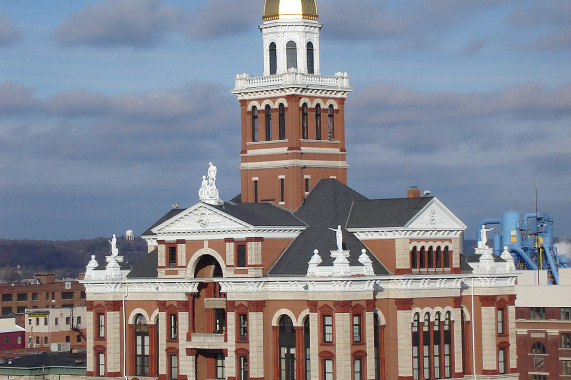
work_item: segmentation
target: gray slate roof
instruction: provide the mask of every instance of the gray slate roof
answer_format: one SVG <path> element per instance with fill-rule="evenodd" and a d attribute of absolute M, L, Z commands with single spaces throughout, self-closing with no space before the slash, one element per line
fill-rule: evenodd
<path fill-rule="evenodd" d="M 322 260 L 321 266 L 333 266 L 333 260 L 330 256 L 330 250 L 337 250 L 335 232 L 329 229 L 342 225 L 344 249 L 350 250 L 349 263 L 353 266 L 362 266 L 358 261 L 362 249 L 365 248 L 367 253 L 373 262 L 373 268 L 376 274 L 388 274 L 387 270 L 363 244 L 352 234 L 343 228 L 346 223 L 353 202 L 357 200 L 366 200 L 365 197 L 334 179 L 322 179 L 315 186 L 295 214 L 298 217 L 309 225 L 288 247 L 268 272 L 268 276 L 280 276 L 303 275 L 307 274 L 308 262 L 313 254 L 314 249 L 318 249 Z"/>
<path fill-rule="evenodd" d="M 127 276 L 127 278 L 156 278 L 158 275 L 157 267 L 158 265 L 158 249 L 155 249 L 140 259 L 132 265 L 132 269 Z"/>
<path fill-rule="evenodd" d="M 277 227 L 303 227 L 307 226 L 290 211 L 271 203 L 241 203 L 227 202 L 222 206 L 213 206 L 225 213 L 256 227 L 260 226 Z"/>
<path fill-rule="evenodd" d="M 421 197 L 419 198 L 374 199 L 376 200 L 354 201 L 347 223 L 347 228 L 403 227 L 420 211 L 428 204 L 432 197 Z"/>

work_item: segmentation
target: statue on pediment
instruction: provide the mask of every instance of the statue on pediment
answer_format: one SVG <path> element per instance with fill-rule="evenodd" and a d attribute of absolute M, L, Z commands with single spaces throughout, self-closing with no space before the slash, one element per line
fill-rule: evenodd
<path fill-rule="evenodd" d="M 202 181 L 201 186 L 198 192 L 199 197 L 200 201 L 210 204 L 219 205 L 223 203 L 219 198 L 219 193 L 216 184 L 217 169 L 212 162 L 209 162 L 209 167 L 207 171 L 207 176 L 202 175 Z"/>

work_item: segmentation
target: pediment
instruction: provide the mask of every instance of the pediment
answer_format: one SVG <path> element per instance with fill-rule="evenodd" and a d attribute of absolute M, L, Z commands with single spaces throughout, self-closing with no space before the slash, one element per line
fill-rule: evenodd
<path fill-rule="evenodd" d="M 229 215 L 211 206 L 204 203 L 199 203 L 159 225 L 152 230 L 153 233 L 160 235 L 174 233 L 178 234 L 185 233 L 197 233 L 210 231 L 231 230 L 236 230 L 253 229 L 251 225 Z"/>
<path fill-rule="evenodd" d="M 468 227 L 441 202 L 437 198 L 433 198 L 427 205 L 412 218 L 405 226 L 406 229 L 421 230 L 464 230 Z"/>

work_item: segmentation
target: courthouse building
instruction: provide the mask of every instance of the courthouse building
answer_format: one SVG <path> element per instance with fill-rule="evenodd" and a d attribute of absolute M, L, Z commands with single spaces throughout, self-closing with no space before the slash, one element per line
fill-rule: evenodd
<path fill-rule="evenodd" d="M 150 253 L 132 266 L 126 266 L 114 247 L 104 264 L 91 259 L 85 274 L 87 317 L 87 376 L 113 378 L 276 380 L 322 379 L 326 380 L 472 378 L 475 371 L 479 379 L 516 378 L 515 274 L 504 259 L 490 260 L 489 249 L 482 243 L 473 262 L 468 263 L 463 256 L 463 233 L 466 227 L 437 197 L 422 195 L 417 188 L 403 189 L 403 199 L 369 199 L 347 186 L 347 172 L 344 113 L 345 101 L 351 90 L 347 73 L 323 75 L 320 70 L 320 29 L 315 0 L 266 0 L 261 27 L 264 55 L 263 76 L 236 75 L 234 92 L 241 109 L 241 194 L 226 202 L 219 199 L 214 164 L 206 168 L 195 205 L 171 209 L 144 233 Z"/>

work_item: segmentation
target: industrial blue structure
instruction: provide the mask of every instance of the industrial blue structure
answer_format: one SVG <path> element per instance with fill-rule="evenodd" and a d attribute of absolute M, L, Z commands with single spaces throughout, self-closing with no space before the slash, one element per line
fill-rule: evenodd
<path fill-rule="evenodd" d="M 553 219 L 544 213 L 529 213 L 522 216 L 520 212 L 510 211 L 501 214 L 501 218 L 490 218 L 482 220 L 479 226 L 500 225 L 500 230 L 494 234 L 494 254 L 499 256 L 505 246 L 512 255 L 517 269 L 528 269 L 532 270 L 547 269 L 553 284 L 559 284 L 558 267 L 569 267 L 569 260 L 563 255 L 558 255 L 553 243 Z M 480 234 L 478 234 L 478 241 L 480 241 Z"/>

